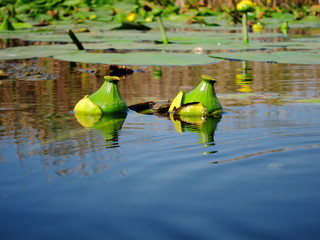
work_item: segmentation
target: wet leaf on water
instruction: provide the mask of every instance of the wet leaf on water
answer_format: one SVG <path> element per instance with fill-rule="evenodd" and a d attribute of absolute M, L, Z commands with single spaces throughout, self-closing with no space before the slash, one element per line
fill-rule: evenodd
<path fill-rule="evenodd" d="M 196 65 L 216 63 L 223 61 L 221 59 L 217 59 L 209 58 L 208 55 L 203 54 L 183 53 L 154 52 L 135 52 L 122 54 L 120 53 L 93 53 L 87 52 L 78 51 L 70 53 L 55 56 L 54 58 L 59 60 L 73 62 L 80 62 L 102 64 L 125 65 L 132 65 L 155 66 L 181 66 Z"/>
<path fill-rule="evenodd" d="M 129 109 L 137 112 L 141 114 L 166 114 L 168 111 L 170 104 L 168 101 L 159 102 L 149 101 L 147 102 L 145 102 L 132 105 L 128 106 Z"/>
<path fill-rule="evenodd" d="M 4 50 L 0 51 L 0 60 L 22 59 L 33 58 L 46 57 L 50 57 L 56 55 L 68 53 L 76 50 L 76 46 L 71 44 L 69 45 L 40 45 L 42 46 L 37 45 L 22 47 L 16 47 L 8 48 Z"/>
<path fill-rule="evenodd" d="M 256 61 L 276 63 L 301 64 L 320 64 L 320 53 L 311 51 L 279 51 L 277 52 L 237 52 L 217 53 L 210 56 L 210 57 L 214 58 L 232 60 Z"/>

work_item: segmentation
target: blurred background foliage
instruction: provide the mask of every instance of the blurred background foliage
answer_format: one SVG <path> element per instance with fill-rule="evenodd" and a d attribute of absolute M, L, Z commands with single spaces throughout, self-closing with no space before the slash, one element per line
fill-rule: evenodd
<path fill-rule="evenodd" d="M 13 30 L 6 26 L 12 22 L 14 27 L 27 28 L 28 25 L 17 25 L 23 23 L 28 23 L 30 29 L 32 24 L 34 26 L 46 26 L 54 23 L 58 21 L 71 21 L 77 23 L 93 21 L 106 22 L 116 21 L 121 23 L 126 22 L 144 23 L 156 21 L 154 12 L 160 8 L 162 17 L 170 17 L 170 20 L 181 21 L 189 23 L 198 23 L 211 26 L 215 26 L 217 24 L 204 21 L 204 17 L 211 16 L 221 16 L 220 18 L 228 19 L 228 23 L 240 23 L 240 14 L 236 9 L 236 5 L 240 0 L 155 0 L 151 1 L 141 0 L 2 0 L 0 3 L 0 22 L 10 21 L 7 25 L 0 30 Z M 255 10 L 252 16 L 254 20 L 258 21 L 266 17 L 279 18 L 288 18 L 291 20 L 319 20 L 320 16 L 320 5 L 319 0 L 254 0 Z"/>

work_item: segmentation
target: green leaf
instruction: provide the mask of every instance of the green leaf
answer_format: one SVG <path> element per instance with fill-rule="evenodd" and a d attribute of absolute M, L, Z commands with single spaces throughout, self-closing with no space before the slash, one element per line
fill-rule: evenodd
<path fill-rule="evenodd" d="M 183 53 L 152 52 L 141 52 L 139 53 L 135 52 L 123 54 L 121 53 L 94 53 L 88 52 L 78 51 L 70 53 L 56 56 L 53 58 L 60 60 L 74 62 L 79 62 L 92 63 L 105 64 L 128 65 L 141 65 L 148 66 L 146 65 L 161 66 L 176 66 L 197 65 L 217 63 L 223 60 L 209 58 L 208 55 L 203 54 Z"/>
<path fill-rule="evenodd" d="M 31 29 L 33 26 L 30 24 L 26 22 L 13 22 L 12 24 L 15 29 Z"/>
<path fill-rule="evenodd" d="M 237 52 L 217 53 L 209 57 L 221 59 L 236 60 L 255 61 L 270 62 L 277 63 L 300 64 L 320 64 L 320 55 L 319 51 L 280 51 L 276 52 Z"/>
<path fill-rule="evenodd" d="M 70 45 L 43 45 L 39 46 L 35 45 L 33 46 L 19 47 L 14 47 L 5 49 L 0 51 L 0 60 L 22 59 L 33 58 L 45 57 L 49 57 L 74 51 L 76 50 L 76 46 L 74 45 L 68 44 Z"/>

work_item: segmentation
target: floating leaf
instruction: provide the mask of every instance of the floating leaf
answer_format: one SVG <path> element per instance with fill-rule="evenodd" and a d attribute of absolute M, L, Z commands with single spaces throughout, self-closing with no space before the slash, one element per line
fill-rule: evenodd
<path fill-rule="evenodd" d="M 22 59 L 30 58 L 49 57 L 56 55 L 63 54 L 70 52 L 75 51 L 76 47 L 73 45 L 43 45 L 39 46 L 37 45 L 33 45 L 35 46 L 18 47 L 8 48 L 0 51 L 0 60 Z"/>
<path fill-rule="evenodd" d="M 167 114 L 170 104 L 168 101 L 157 102 L 151 101 L 147 101 L 149 102 L 145 102 L 132 105 L 128 106 L 129 109 L 137 112 L 141 114 L 152 114 L 163 115 Z"/>
<path fill-rule="evenodd" d="M 79 62 L 102 64 L 126 65 L 163 66 L 176 66 L 197 65 L 215 63 L 222 61 L 221 59 L 213 59 L 208 57 L 208 55 L 201 54 L 185 53 L 178 53 L 156 52 L 141 52 L 139 53 L 135 52 L 123 54 L 121 53 L 99 53 L 83 52 L 77 51 L 71 53 L 55 56 L 54 58 L 62 61 Z"/>
<path fill-rule="evenodd" d="M 221 59 L 235 60 L 256 61 L 269 62 L 278 63 L 301 64 L 320 64 L 320 52 L 304 51 L 280 51 L 276 52 L 233 52 L 221 53 L 217 53 L 209 57 Z"/>

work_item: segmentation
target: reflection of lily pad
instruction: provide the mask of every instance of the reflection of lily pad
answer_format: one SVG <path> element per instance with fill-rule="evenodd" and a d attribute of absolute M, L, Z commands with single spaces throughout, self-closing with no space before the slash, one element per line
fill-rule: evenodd
<path fill-rule="evenodd" d="M 55 56 L 55 58 L 64 61 L 103 64 L 128 65 L 137 65 L 174 66 L 197 65 L 215 63 L 222 61 L 221 59 L 216 59 L 210 58 L 206 55 L 202 54 L 184 53 L 178 53 L 156 52 L 142 52 L 138 53 L 136 52 L 123 54 L 119 53 L 94 53 L 79 51 L 71 53 L 62 55 Z"/>
<path fill-rule="evenodd" d="M 301 64 L 320 64 L 320 52 L 304 51 L 280 51 L 276 52 L 235 52 L 221 53 L 217 53 L 209 57 L 221 59 L 235 60 L 256 61 L 271 62 L 278 63 Z"/>
<path fill-rule="evenodd" d="M 320 98 L 314 98 L 312 99 L 303 99 L 291 100 L 295 102 L 306 103 L 319 103 L 320 105 Z"/>

